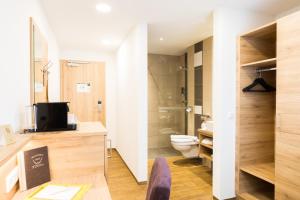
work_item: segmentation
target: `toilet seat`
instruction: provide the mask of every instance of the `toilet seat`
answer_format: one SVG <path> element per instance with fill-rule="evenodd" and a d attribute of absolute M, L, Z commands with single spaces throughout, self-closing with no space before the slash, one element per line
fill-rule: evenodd
<path fill-rule="evenodd" d="M 170 135 L 171 139 L 196 139 L 197 137 L 196 136 L 186 135 L 171 135 L 171 137 Z"/>
<path fill-rule="evenodd" d="M 194 145 L 199 144 L 199 142 L 198 138 L 194 136 L 184 135 L 171 135 L 171 143 L 173 143 L 177 145 L 183 145 L 181 146 L 188 145 Z"/>
<path fill-rule="evenodd" d="M 180 146 L 196 145 L 200 143 L 195 141 L 191 142 L 176 142 L 172 141 L 173 144 Z"/>
<path fill-rule="evenodd" d="M 172 147 L 178 151 L 180 151 L 185 158 L 191 158 L 198 157 L 199 150 L 198 146 L 199 142 L 199 140 L 197 137 L 188 135 L 172 135 L 170 136 Z"/>

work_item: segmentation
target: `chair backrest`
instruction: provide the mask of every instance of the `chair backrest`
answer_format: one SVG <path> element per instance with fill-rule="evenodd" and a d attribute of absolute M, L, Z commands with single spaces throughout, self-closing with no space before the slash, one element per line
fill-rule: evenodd
<path fill-rule="evenodd" d="M 171 187 L 171 176 L 169 167 L 165 158 L 156 158 L 153 165 L 149 181 L 147 193 L 146 200 L 169 200 Z"/>

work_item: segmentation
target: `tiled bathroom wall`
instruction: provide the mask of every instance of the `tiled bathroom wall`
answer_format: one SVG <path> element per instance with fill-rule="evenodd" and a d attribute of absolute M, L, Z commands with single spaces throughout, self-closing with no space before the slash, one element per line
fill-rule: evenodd
<path fill-rule="evenodd" d="M 170 139 L 170 135 L 176 133 L 185 134 L 185 106 L 184 102 L 185 98 L 185 79 L 184 56 L 170 56 L 166 55 L 148 54 L 148 96 L 149 100 L 148 105 L 149 112 L 148 121 L 148 148 L 160 148 L 171 147 Z"/>
<path fill-rule="evenodd" d="M 187 106 L 194 108 L 191 112 L 187 114 L 187 135 L 197 135 L 197 130 L 201 125 L 201 115 L 197 114 L 195 110 L 199 111 L 199 109 L 196 109 L 196 106 L 202 106 L 202 114 L 212 117 L 212 67 L 213 37 L 209 37 L 201 42 L 195 44 L 187 48 L 188 77 L 187 86 L 188 90 L 187 101 L 188 101 Z"/>

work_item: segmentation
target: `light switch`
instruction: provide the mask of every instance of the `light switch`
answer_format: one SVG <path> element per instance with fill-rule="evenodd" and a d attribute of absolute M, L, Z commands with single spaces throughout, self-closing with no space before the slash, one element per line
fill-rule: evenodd
<path fill-rule="evenodd" d="M 227 119 L 231 120 L 234 119 L 234 113 L 232 112 L 228 112 L 227 115 Z"/>
<path fill-rule="evenodd" d="M 35 93 L 39 93 L 43 92 L 44 87 L 43 84 L 44 83 L 35 82 Z"/>
<path fill-rule="evenodd" d="M 18 167 L 15 167 L 6 177 L 5 182 L 6 180 L 6 193 L 9 193 L 17 182 L 19 178 Z"/>

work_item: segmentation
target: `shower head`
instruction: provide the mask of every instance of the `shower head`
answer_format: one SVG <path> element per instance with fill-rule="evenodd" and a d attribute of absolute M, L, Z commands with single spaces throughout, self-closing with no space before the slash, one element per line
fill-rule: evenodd
<path fill-rule="evenodd" d="M 183 66 L 179 66 L 178 69 L 178 71 L 182 71 L 187 70 L 187 67 Z"/>

